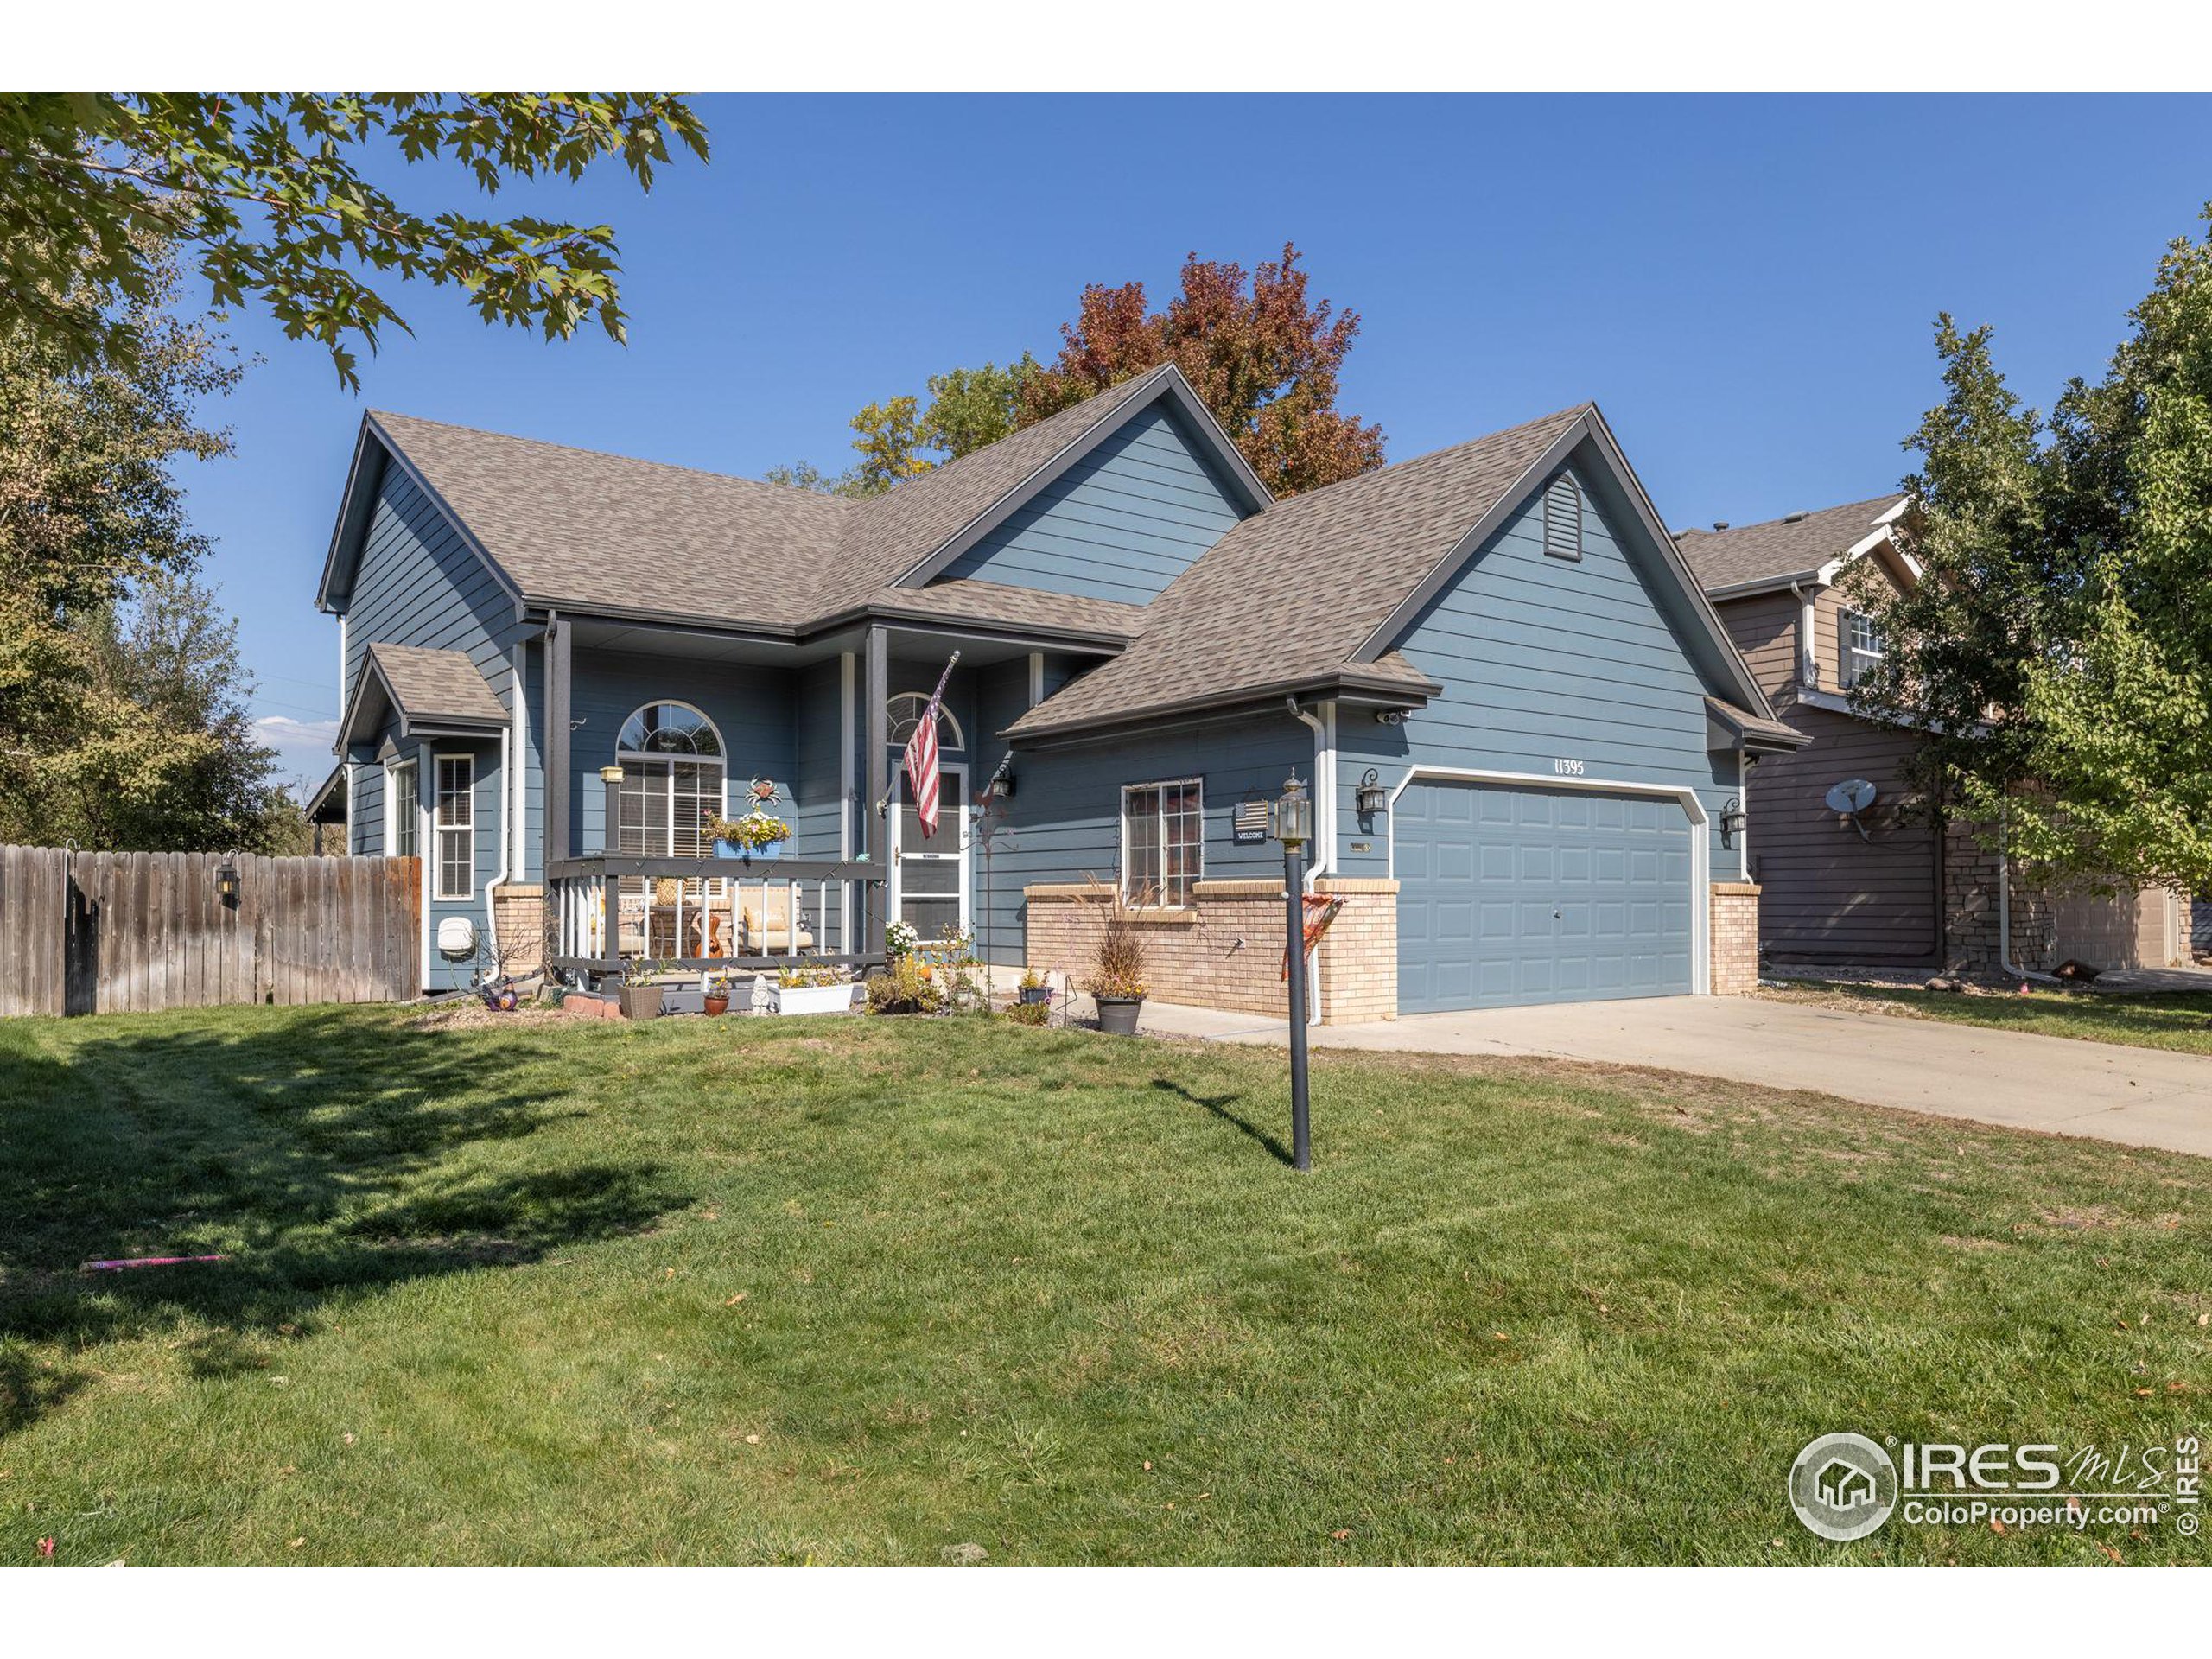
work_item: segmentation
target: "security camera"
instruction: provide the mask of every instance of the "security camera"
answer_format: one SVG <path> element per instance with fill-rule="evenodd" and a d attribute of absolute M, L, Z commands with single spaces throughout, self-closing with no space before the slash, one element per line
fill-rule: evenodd
<path fill-rule="evenodd" d="M 1376 711 L 1376 718 L 1380 724 L 1394 727 L 1403 725 L 1406 717 L 1403 710 L 1385 709 Z"/>

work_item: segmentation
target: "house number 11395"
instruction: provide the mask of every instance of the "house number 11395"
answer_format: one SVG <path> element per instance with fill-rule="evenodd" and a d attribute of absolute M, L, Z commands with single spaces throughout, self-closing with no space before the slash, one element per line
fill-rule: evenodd
<path fill-rule="evenodd" d="M 1585 762 L 1578 759 L 1555 758 L 1554 763 L 1554 774 L 1567 776 L 1582 776 L 1585 772 Z"/>

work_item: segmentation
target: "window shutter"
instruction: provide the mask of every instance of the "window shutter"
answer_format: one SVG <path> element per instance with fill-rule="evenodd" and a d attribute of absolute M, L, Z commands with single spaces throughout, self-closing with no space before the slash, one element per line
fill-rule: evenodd
<path fill-rule="evenodd" d="M 1855 684 L 1859 677 L 1853 650 L 1852 633 L 1853 612 L 1848 607 L 1839 607 L 1836 613 L 1837 627 L 1836 648 L 1837 676 L 1839 685 L 1847 690 Z"/>
<path fill-rule="evenodd" d="M 1543 538 L 1545 553 L 1549 556 L 1578 561 L 1582 557 L 1583 503 L 1578 486 L 1571 474 L 1561 474 L 1547 486 L 1543 505 Z"/>

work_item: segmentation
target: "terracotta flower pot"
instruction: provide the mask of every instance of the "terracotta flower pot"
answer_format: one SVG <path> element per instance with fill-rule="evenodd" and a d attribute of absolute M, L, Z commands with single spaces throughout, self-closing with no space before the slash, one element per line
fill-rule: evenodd
<path fill-rule="evenodd" d="M 720 995 L 709 995 L 703 999 L 703 1013 L 709 1016 L 719 1016 L 727 1014 L 730 999 L 727 994 Z"/>

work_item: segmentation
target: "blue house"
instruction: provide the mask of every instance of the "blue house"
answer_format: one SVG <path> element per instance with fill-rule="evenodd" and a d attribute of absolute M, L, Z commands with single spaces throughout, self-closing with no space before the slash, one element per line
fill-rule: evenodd
<path fill-rule="evenodd" d="M 931 938 L 968 930 L 984 961 L 1083 973 L 1105 893 L 1139 906 L 1157 998 L 1269 1010 L 1281 1003 L 1282 868 L 1263 810 L 1294 772 L 1316 791 L 1313 891 L 1337 900 L 1315 957 L 1322 1019 L 1738 988 L 1754 969 L 1756 892 L 1745 879 L 1744 768 L 1803 740 L 1777 721 L 1592 404 L 1276 502 L 1174 368 L 1164 365 L 874 499 L 856 500 L 375 412 L 364 419 L 318 599 L 340 621 L 346 698 L 334 785 L 353 852 L 423 858 L 426 987 L 457 985 L 483 960 L 592 972 L 627 957 L 755 964 L 798 953 L 865 964 L 894 919 Z M 704 818 L 741 811 L 753 783 L 773 781 L 792 833 L 778 862 L 712 861 Z M 935 836 L 919 833 L 899 759 L 906 738 L 957 652 L 939 723 L 944 810 Z"/>

